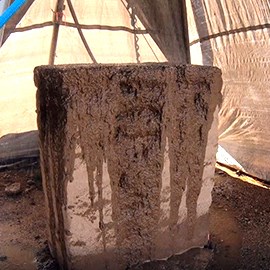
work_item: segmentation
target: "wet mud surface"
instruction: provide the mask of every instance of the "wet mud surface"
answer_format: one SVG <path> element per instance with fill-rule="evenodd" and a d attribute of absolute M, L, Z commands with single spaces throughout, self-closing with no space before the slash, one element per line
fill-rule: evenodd
<path fill-rule="evenodd" d="M 206 147 L 214 113 L 221 100 L 221 78 L 219 69 L 209 67 L 169 65 L 160 63 L 145 65 L 72 65 L 53 67 L 39 67 L 35 69 L 35 81 L 38 88 L 37 95 L 38 126 L 40 131 L 41 163 L 50 215 L 50 244 L 60 263 L 65 268 L 83 269 L 90 266 L 97 269 L 124 269 L 128 266 L 150 259 L 167 257 L 191 247 L 203 245 L 207 238 L 207 214 L 209 205 L 201 207 L 200 221 L 196 216 L 196 211 L 200 195 L 204 187 L 208 195 L 212 189 L 202 179 L 204 174 L 203 163 L 213 166 L 214 147 L 206 161 Z M 79 190 L 83 183 L 78 175 L 80 170 L 86 172 L 84 191 L 89 192 L 89 198 L 83 197 Z M 170 161 L 164 165 L 165 147 Z M 77 227 L 88 228 L 87 235 L 83 229 L 79 233 Z M 87 246 L 88 254 L 82 251 L 81 246 Z M 187 205 L 181 208 L 181 202 L 184 198 Z M 186 217 L 179 211 L 187 211 Z M 164 173 L 170 176 L 165 180 Z M 84 213 L 79 212 L 84 207 Z"/>
<path fill-rule="evenodd" d="M 12 171 L 0 171 L 0 237 L 0 270 L 29 270 L 36 269 L 35 260 L 35 254 L 44 244 L 46 237 L 46 221 L 45 214 L 44 197 L 41 186 L 41 181 L 36 173 L 39 168 L 32 168 L 32 169 Z M 7 195 L 5 189 L 15 183 L 20 184 L 20 192 L 16 195 Z"/>
<path fill-rule="evenodd" d="M 249 184 L 240 180 L 229 177 L 228 175 L 219 171 L 215 177 L 215 186 L 213 192 L 213 203 L 211 209 L 211 219 L 210 228 L 212 236 L 212 241 L 216 244 L 215 253 L 212 261 L 209 265 L 207 269 L 270 269 L 270 190 L 264 188 Z"/>
<path fill-rule="evenodd" d="M 150 262 L 133 268 L 138 270 L 185 269 L 254 269 L 270 269 L 270 217 L 269 213 L 270 191 L 241 181 L 222 173 L 215 173 L 215 185 L 213 193 L 213 203 L 211 208 L 210 225 L 211 234 L 210 238 L 212 250 L 206 249 L 194 249 L 182 255 L 177 255 L 163 261 Z M 0 253 L 0 269 L 7 270 L 56 269 L 55 265 L 46 257 L 46 219 L 43 192 L 38 185 L 28 192 L 29 180 L 35 179 L 33 172 L 28 170 L 0 172 L 0 234 L 1 238 Z M 5 187 L 15 182 L 20 182 L 22 186 L 22 193 L 14 197 L 6 196 Z M 42 256 L 37 260 L 36 255 L 38 250 Z"/>

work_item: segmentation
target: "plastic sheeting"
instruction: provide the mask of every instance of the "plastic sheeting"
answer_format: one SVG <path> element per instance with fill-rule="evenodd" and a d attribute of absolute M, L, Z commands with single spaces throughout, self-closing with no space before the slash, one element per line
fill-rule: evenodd
<path fill-rule="evenodd" d="M 222 69 L 223 77 L 223 104 L 220 112 L 219 141 L 222 150 L 217 157 L 230 163 L 236 160 L 235 165 L 260 178 L 270 181 L 270 169 L 267 158 L 270 154 L 270 131 L 268 127 L 270 116 L 269 64 L 270 60 L 269 39 L 270 29 L 270 0 L 186 0 L 187 6 L 191 60 L 193 64 L 215 65 Z M 136 1 L 114 0 L 71 0 L 79 22 L 82 26 L 82 32 L 97 63 L 158 62 L 167 61 L 180 62 L 187 39 L 179 26 L 185 24 L 181 14 L 180 0 L 140 0 Z M 48 64 L 54 24 L 52 22 L 57 0 L 28 0 L 29 8 L 26 14 L 0 49 L 0 136 L 8 133 L 19 132 L 36 129 L 35 94 L 32 71 L 36 65 Z M 66 2 L 59 33 L 54 64 L 71 63 L 88 63 L 93 61 L 86 49 L 79 35 L 73 17 Z M 7 29 L 12 32 L 12 27 L 7 25 Z"/>
<path fill-rule="evenodd" d="M 3 0 L 1 1 L 0 2 L 0 15 L 1 17 L 3 13 L 9 5 L 9 2 L 11 1 L 7 0 Z M 2 41 L 4 31 L 4 27 L 1 27 L 0 30 L 0 47 L 2 43 Z"/>
<path fill-rule="evenodd" d="M 190 0 L 188 7 L 191 52 L 192 62 L 218 66 L 223 72 L 223 104 L 220 112 L 219 123 L 219 143 L 232 157 L 238 161 L 244 170 L 262 179 L 270 181 L 270 167 L 268 161 L 270 154 L 270 71 L 269 67 L 270 59 L 270 0 L 246 0 L 242 1 L 226 0 Z M 222 154 L 217 157 L 222 159 Z"/>
<path fill-rule="evenodd" d="M 30 131 L 26 132 L 17 134 L 10 134 L 3 136 L 0 140 L 0 170 L 4 168 L 8 168 L 9 166 L 13 165 L 17 166 L 22 160 L 31 159 L 35 159 L 39 158 L 38 137 L 38 131 Z"/>

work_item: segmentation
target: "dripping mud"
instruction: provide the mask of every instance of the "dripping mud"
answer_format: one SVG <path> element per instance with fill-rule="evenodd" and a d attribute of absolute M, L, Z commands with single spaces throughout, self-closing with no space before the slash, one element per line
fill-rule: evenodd
<path fill-rule="evenodd" d="M 192 250 L 186 254 L 174 256 L 165 261 L 159 261 L 148 263 L 142 266 L 138 266 L 134 269 L 150 270 L 159 269 L 261 269 L 270 269 L 269 241 L 270 229 L 268 225 L 270 221 L 269 208 L 270 200 L 269 191 L 232 178 L 221 172 L 217 172 L 215 176 L 215 186 L 213 192 L 213 201 L 210 218 L 212 249 Z M 38 269 L 36 255 L 38 251 L 43 250 L 46 245 L 46 220 L 44 202 L 44 196 L 39 184 L 27 192 L 27 181 L 35 178 L 32 168 L 27 170 L 16 170 L 0 172 L 0 201 L 1 205 L 0 226 L 1 243 L 0 250 L 0 269 L 7 270 L 25 270 Z M 8 197 L 4 191 L 6 186 L 18 181 L 22 184 L 23 192 L 15 197 Z M 57 270 L 57 268 L 47 268 L 54 265 L 45 260 L 40 260 L 39 270 Z"/>
<path fill-rule="evenodd" d="M 207 234 L 205 217 L 198 230 L 196 214 L 197 203 L 202 186 L 203 167 L 208 134 L 215 109 L 221 99 L 219 91 L 221 87 L 212 87 L 212 80 L 220 84 L 220 72 L 216 69 L 207 70 L 196 67 L 170 67 L 166 65 L 134 66 L 109 66 L 87 67 L 70 66 L 66 68 L 52 68 L 40 67 L 35 70 L 35 81 L 38 88 L 37 96 L 38 104 L 38 122 L 40 133 L 42 164 L 45 187 L 50 213 L 50 242 L 60 262 L 65 266 L 75 264 L 72 260 L 84 261 L 78 257 L 83 253 L 82 244 L 100 251 L 106 258 L 108 249 L 115 253 L 110 258 L 118 257 L 123 268 L 148 258 L 164 258 L 187 248 L 192 238 L 193 246 L 201 245 L 206 240 Z M 161 200 L 163 180 L 162 175 L 165 142 L 168 143 L 170 166 L 166 169 L 170 174 L 170 206 L 168 217 Z M 182 196 L 186 188 L 187 219 L 179 221 L 179 212 Z M 78 232 L 77 228 L 78 224 L 91 230 L 91 236 Z M 95 256 L 89 260 L 86 255 L 87 267 L 92 262 L 94 267 L 99 259 Z M 68 226 L 63 216 L 63 207 L 67 208 Z M 89 191 L 89 199 L 80 190 L 82 184 L 86 184 L 83 191 Z M 82 173 L 89 183 L 79 183 Z M 67 255 L 68 249 L 74 255 L 69 263 Z M 106 192 L 111 195 L 107 198 L 107 206 L 104 197 Z M 107 183 L 108 193 L 103 182 Z M 173 241 L 174 236 L 178 238 L 177 242 Z M 65 235 L 68 230 L 68 242 Z M 82 165 L 77 166 L 78 159 Z M 105 207 L 109 208 L 106 215 Z M 85 267 L 80 264 L 79 269 Z"/>

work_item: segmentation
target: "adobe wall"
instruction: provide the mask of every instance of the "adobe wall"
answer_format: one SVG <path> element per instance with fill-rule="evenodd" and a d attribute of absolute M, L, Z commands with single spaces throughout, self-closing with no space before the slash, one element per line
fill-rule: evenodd
<path fill-rule="evenodd" d="M 38 89 L 37 98 L 38 125 L 40 134 L 41 164 L 48 213 L 51 249 L 64 269 L 124 269 L 128 266 L 149 260 L 165 258 L 195 246 L 202 246 L 207 242 L 208 228 L 208 213 L 211 202 L 212 178 L 214 173 L 215 155 L 217 147 L 217 113 L 221 98 L 221 73 L 217 68 L 196 66 L 182 66 L 150 63 L 139 65 L 88 65 L 42 66 L 35 69 L 35 82 Z"/>

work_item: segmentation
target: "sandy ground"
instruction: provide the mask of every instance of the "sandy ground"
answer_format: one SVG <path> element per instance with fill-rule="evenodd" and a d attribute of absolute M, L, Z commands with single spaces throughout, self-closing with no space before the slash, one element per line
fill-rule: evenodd
<path fill-rule="evenodd" d="M 211 209 L 210 227 L 211 237 L 211 249 L 194 249 L 183 255 L 174 256 L 166 261 L 151 262 L 134 268 L 145 270 L 150 269 L 154 270 L 168 269 L 172 270 L 181 269 L 244 269 L 270 269 L 270 195 L 270 190 L 255 186 L 229 176 L 218 170 L 215 176 L 215 186 L 213 192 L 213 203 Z M 0 218 L 0 235 L 1 239 L 0 252 L 0 270 L 29 270 L 37 268 L 35 261 L 36 252 L 44 247 L 46 242 L 46 221 L 43 192 L 35 169 L 26 169 L 28 170 L 6 171 L 0 172 L 0 203 L 1 207 Z M 5 187 L 15 182 L 20 182 L 22 187 L 22 194 L 9 198 L 5 193 Z"/>

